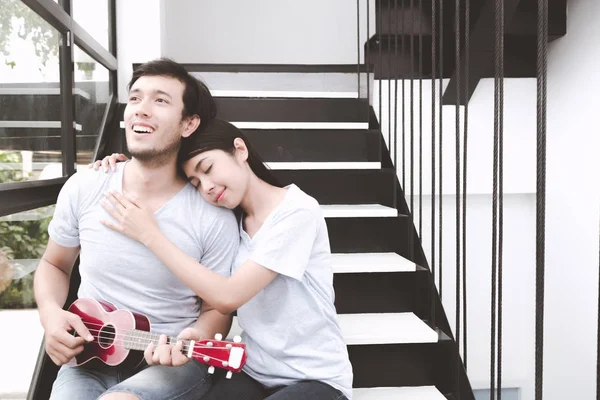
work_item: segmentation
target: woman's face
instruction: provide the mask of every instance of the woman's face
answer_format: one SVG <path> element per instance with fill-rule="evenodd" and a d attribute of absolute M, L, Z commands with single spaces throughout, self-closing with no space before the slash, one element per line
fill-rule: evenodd
<path fill-rule="evenodd" d="M 236 148 L 236 152 L 231 154 L 222 150 L 211 150 L 198 154 L 184 163 L 183 168 L 191 184 L 195 186 L 201 194 L 205 200 L 217 206 L 233 209 L 240 205 L 244 197 L 247 190 L 250 173 L 250 169 L 246 161 L 248 152 L 243 149 Z"/>

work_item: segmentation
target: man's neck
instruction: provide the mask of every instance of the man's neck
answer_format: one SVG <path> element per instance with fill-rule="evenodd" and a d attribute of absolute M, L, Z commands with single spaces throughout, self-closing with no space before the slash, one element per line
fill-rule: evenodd
<path fill-rule="evenodd" d="M 185 181 L 177 174 L 176 161 L 175 159 L 163 165 L 149 165 L 134 158 L 125 166 L 123 181 L 123 191 L 129 193 L 136 195 L 137 197 L 148 196 L 163 195 L 183 187 Z"/>

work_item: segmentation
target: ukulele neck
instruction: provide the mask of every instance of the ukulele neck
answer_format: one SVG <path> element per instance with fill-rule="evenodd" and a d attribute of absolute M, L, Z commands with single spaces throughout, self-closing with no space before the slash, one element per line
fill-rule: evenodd
<path fill-rule="evenodd" d="M 130 350 L 134 350 L 143 351 L 151 344 L 157 345 L 160 338 L 160 334 L 137 330 L 129 330 L 124 333 L 123 343 L 124 347 Z M 178 339 L 175 337 L 167 336 L 167 344 L 176 344 L 178 340 L 181 340 L 183 343 L 182 353 L 187 353 L 189 349 L 190 340 L 185 340 Z"/>

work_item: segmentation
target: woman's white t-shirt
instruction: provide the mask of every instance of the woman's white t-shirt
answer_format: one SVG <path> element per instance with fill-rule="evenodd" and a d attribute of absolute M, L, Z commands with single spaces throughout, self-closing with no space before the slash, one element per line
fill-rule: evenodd
<path fill-rule="evenodd" d="M 326 383 L 343 392 L 349 400 L 352 396 L 353 374 L 347 351 L 337 319 L 334 300 L 332 261 L 327 227 L 318 202 L 293 184 L 288 187 L 284 200 L 271 213 L 252 239 L 240 225 L 240 246 L 232 273 L 249 259 L 262 266 L 278 273 L 277 277 L 253 298 L 237 310 L 238 320 L 243 332 L 242 338 L 247 347 L 248 359 L 243 371 L 267 387 L 289 385 L 302 380 L 317 380 Z"/>

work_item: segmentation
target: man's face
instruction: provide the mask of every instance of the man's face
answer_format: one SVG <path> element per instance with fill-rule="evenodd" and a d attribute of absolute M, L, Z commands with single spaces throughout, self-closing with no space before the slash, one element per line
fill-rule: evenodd
<path fill-rule="evenodd" d="M 176 78 L 161 76 L 142 76 L 132 85 L 124 113 L 124 120 L 126 132 L 127 145 L 131 155 L 141 161 L 152 162 L 156 157 L 163 158 L 169 155 L 176 154 L 186 125 L 182 120 L 184 84 Z"/>

